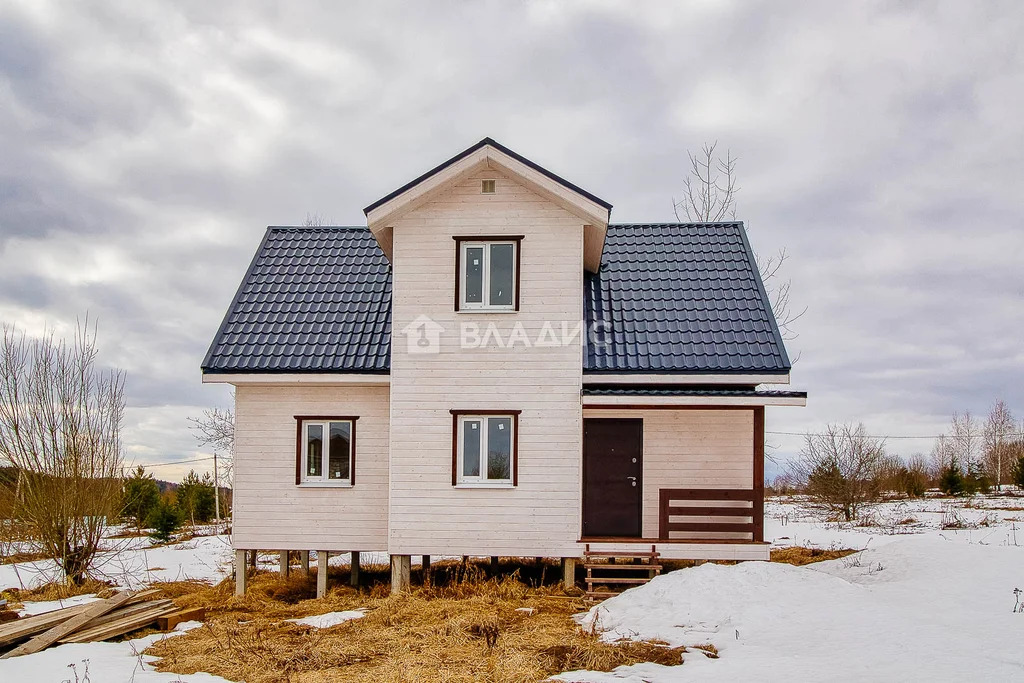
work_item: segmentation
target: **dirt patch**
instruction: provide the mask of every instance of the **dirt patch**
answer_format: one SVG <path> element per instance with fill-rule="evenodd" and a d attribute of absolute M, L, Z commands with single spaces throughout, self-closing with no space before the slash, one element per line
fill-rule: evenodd
<path fill-rule="evenodd" d="M 216 586 L 174 583 L 157 585 L 181 607 L 200 605 L 208 608 L 207 624 L 182 636 L 163 640 L 146 652 L 158 656 L 157 670 L 186 674 L 203 671 L 250 683 L 351 681 L 355 682 L 442 681 L 447 682 L 492 681 L 497 683 L 542 680 L 561 671 L 577 669 L 610 670 L 618 666 L 650 661 L 671 665 L 681 663 L 684 649 L 643 642 L 606 643 L 580 629 L 571 616 L 587 608 L 576 591 L 567 595 L 552 575 L 550 583 L 525 584 L 517 574 L 487 578 L 483 569 L 454 564 L 435 565 L 433 586 L 418 587 L 410 594 L 392 597 L 383 581 L 358 591 L 341 584 L 321 600 L 309 599 L 316 579 L 302 576 L 286 580 L 267 572 L 252 577 L 246 597 L 235 598 L 230 579 Z M 367 609 L 365 616 L 327 629 L 316 629 L 283 620 L 357 608 Z"/>
<path fill-rule="evenodd" d="M 772 562 L 784 563 L 796 566 L 802 566 L 818 562 L 837 559 L 859 552 L 853 549 L 825 549 L 794 546 L 787 548 L 770 550 L 770 558 Z"/>

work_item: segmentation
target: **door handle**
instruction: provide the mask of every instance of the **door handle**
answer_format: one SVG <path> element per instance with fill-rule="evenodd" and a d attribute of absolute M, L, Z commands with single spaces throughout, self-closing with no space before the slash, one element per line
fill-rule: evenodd
<path fill-rule="evenodd" d="M 630 480 L 631 480 L 631 485 L 634 487 L 638 486 L 637 485 L 637 477 L 633 476 L 627 476 L 626 478 Z"/>

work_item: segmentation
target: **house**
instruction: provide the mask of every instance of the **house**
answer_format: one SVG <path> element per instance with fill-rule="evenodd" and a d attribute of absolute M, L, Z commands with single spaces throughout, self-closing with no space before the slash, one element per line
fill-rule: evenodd
<path fill-rule="evenodd" d="M 804 406 L 805 392 L 759 389 L 761 384 L 789 384 L 790 364 L 742 224 L 610 224 L 610 204 L 490 139 L 485 139 L 365 208 L 366 227 L 269 227 L 202 364 L 203 382 L 232 384 L 236 391 L 233 542 L 241 560 L 246 549 L 390 553 L 398 588 L 402 588 L 412 556 L 558 556 L 571 568 L 588 544 L 612 552 L 656 551 L 668 559 L 768 559 L 762 531 L 765 406 Z"/>

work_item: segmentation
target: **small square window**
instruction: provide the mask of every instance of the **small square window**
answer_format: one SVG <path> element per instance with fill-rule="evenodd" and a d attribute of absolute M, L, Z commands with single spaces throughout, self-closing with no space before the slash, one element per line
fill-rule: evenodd
<path fill-rule="evenodd" d="M 452 411 L 455 423 L 453 437 L 455 441 L 453 468 L 453 485 L 516 485 L 516 454 L 518 419 L 518 411 L 505 414 L 475 414 L 468 412 Z"/>
<path fill-rule="evenodd" d="M 494 194 L 496 187 L 496 180 L 482 180 L 482 193 L 487 194 Z"/>
<path fill-rule="evenodd" d="M 319 485 L 329 486 L 354 484 L 355 455 L 355 418 L 299 418 L 299 442 L 297 450 L 296 477 L 296 484 Z"/>
<path fill-rule="evenodd" d="M 519 240 L 499 241 L 470 241 L 457 238 L 457 250 L 458 278 L 457 289 L 458 296 L 456 310 L 518 310 L 518 281 L 517 272 L 519 265 Z"/>

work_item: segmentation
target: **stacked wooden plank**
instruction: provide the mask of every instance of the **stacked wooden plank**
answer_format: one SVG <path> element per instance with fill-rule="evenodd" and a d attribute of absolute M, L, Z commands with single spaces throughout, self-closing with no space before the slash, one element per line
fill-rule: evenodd
<path fill-rule="evenodd" d="M 15 646 L 0 658 L 7 658 L 37 652 L 57 643 L 82 643 L 111 639 L 145 627 L 158 624 L 166 629 L 186 619 L 203 619 L 202 610 L 180 610 L 169 599 L 155 599 L 160 590 L 151 589 L 138 592 L 124 591 L 110 598 L 19 619 L 14 622 L 0 625 L 0 650 Z"/>

